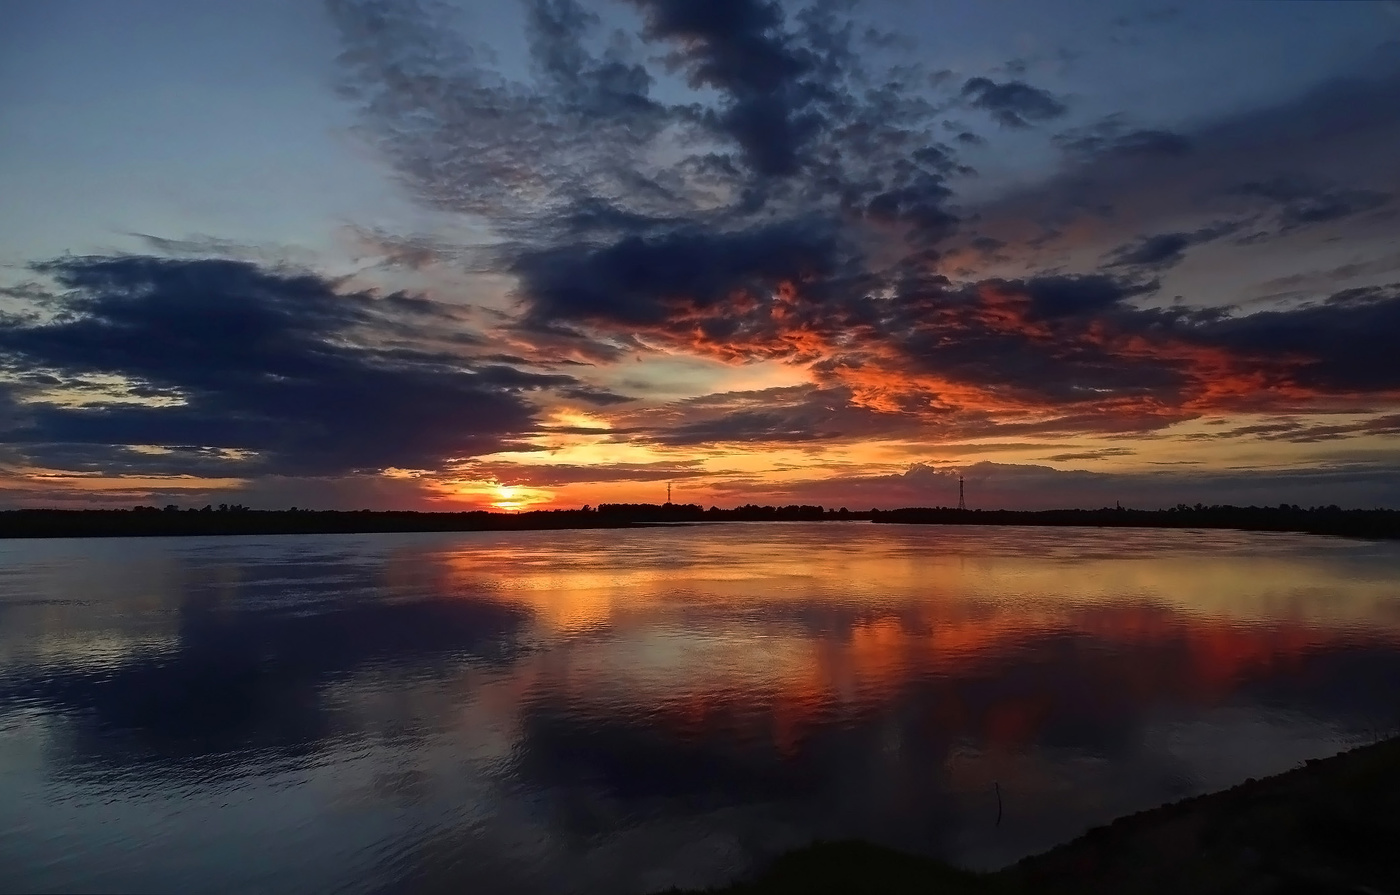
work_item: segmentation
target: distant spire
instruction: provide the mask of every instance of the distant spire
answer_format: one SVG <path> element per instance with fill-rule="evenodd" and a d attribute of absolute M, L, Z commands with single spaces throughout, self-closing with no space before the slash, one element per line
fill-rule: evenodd
<path fill-rule="evenodd" d="M 964 488 L 964 479 L 960 473 L 959 480 L 959 493 L 958 510 L 967 510 L 965 499 Z"/>

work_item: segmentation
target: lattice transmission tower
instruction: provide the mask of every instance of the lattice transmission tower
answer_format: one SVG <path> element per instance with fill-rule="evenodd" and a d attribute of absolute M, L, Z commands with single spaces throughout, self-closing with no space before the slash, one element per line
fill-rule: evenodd
<path fill-rule="evenodd" d="M 959 491 L 958 510 L 967 510 L 965 499 L 964 488 L 964 479 L 960 474 L 959 481 Z"/>

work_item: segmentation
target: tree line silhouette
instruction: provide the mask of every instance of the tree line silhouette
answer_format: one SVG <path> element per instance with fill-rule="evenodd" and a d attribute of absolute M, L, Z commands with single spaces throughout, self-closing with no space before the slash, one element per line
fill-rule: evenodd
<path fill-rule="evenodd" d="M 876 523 L 1191 528 L 1295 532 L 1381 538 L 1400 537 L 1400 511 L 1349 509 L 1337 507 L 1184 505 L 1158 511 L 1116 508 L 1031 511 L 958 509 L 946 507 L 856 511 L 812 505 L 764 506 L 749 504 L 729 509 L 669 503 L 665 504 L 604 504 L 576 509 L 539 510 L 514 513 L 484 511 L 448 512 L 391 511 L 257 510 L 236 504 L 193 508 L 140 506 L 127 510 L 28 509 L 0 511 L 0 538 L 163 536 L 461 531 L 506 531 L 601 528 L 736 521 L 871 521 Z"/>
<path fill-rule="evenodd" d="M 728 510 L 691 504 L 602 504 L 595 508 L 542 510 L 513 513 L 484 511 L 447 512 L 310 510 L 294 507 L 284 510 L 254 510 L 240 504 L 195 508 L 140 506 L 129 509 L 94 509 L 88 510 L 28 509 L 0 511 L 0 538 L 167 536 L 462 531 L 504 531 L 585 528 L 615 528 L 646 525 L 724 521 L 813 521 L 829 519 L 869 519 L 871 514 L 796 505 L 780 507 L 749 505 Z"/>
<path fill-rule="evenodd" d="M 1093 509 L 1061 509 L 1040 511 L 966 510 L 945 507 L 929 508 L 910 508 L 872 512 L 871 520 L 878 523 L 1127 527 L 1224 529 L 1307 533 L 1378 538 L 1400 538 L 1400 511 L 1384 509 L 1343 509 L 1336 505 L 1304 507 L 1294 504 L 1264 506 L 1198 505 L 1182 504 L 1163 510 L 1139 510 L 1120 507 Z"/>

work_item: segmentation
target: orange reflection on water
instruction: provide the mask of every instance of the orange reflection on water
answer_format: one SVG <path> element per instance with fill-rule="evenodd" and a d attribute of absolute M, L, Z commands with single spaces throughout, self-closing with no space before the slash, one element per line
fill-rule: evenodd
<path fill-rule="evenodd" d="M 720 664 L 681 670 L 672 678 L 651 679 L 655 691 L 631 694 L 633 699 L 655 706 L 655 717 L 681 735 L 714 726 L 716 718 L 734 712 L 737 703 L 760 707 L 769 720 L 773 746 L 791 755 L 806 736 L 840 716 L 847 722 L 884 713 L 911 687 L 925 687 L 930 718 L 940 727 L 974 736 L 986 748 L 1014 748 L 1036 742 L 1045 724 L 1057 714 L 1107 718 L 1125 710 L 1152 705 L 1208 707 L 1227 703 L 1240 688 L 1274 677 L 1300 674 L 1310 657 L 1357 647 L 1355 636 L 1344 631 L 1319 632 L 1288 624 L 1275 627 L 1225 625 L 1168 612 L 1142 612 L 1105 607 L 1083 611 L 1067 621 L 972 619 L 934 631 L 909 631 L 901 620 L 885 618 L 853 625 L 843 639 L 829 640 L 806 651 L 806 662 L 772 662 L 767 680 L 757 686 L 746 670 Z M 589 701 L 592 685 L 586 675 L 571 682 L 570 700 Z M 645 689 L 650 681 L 638 675 L 620 686 Z M 1400 647 L 1394 632 L 1376 641 Z M 627 674 L 626 666 L 613 666 L 612 673 Z"/>
<path fill-rule="evenodd" d="M 1330 561 L 1327 542 L 1309 541 L 1309 556 L 1296 555 L 1285 538 L 1227 533 L 1038 531 L 954 532 L 871 526 L 813 534 L 804 526 L 712 526 L 672 531 L 571 533 L 566 549 L 554 534 L 491 540 L 434 557 L 442 590 L 484 596 L 525 609 L 551 648 L 522 660 L 534 689 L 607 714 L 621 705 L 645 706 L 649 717 L 683 737 L 720 727 L 748 737 L 765 737 L 785 753 L 833 719 L 879 715 L 912 688 L 922 688 L 931 724 L 971 734 L 987 746 L 1012 747 L 1034 741 L 1053 717 L 1105 717 L 1143 705 L 1221 706 L 1258 681 L 1302 675 L 1311 659 L 1366 643 L 1400 645 L 1400 605 L 1389 566 Z"/>

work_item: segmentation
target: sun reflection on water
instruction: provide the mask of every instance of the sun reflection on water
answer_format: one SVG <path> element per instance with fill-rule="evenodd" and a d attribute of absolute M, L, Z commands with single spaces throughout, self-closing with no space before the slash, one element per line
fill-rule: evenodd
<path fill-rule="evenodd" d="M 705 860 L 705 884 L 719 884 L 763 856 L 814 837 L 863 837 L 988 868 L 1121 814 L 1279 770 L 1365 737 L 1400 685 L 1400 559 L 1394 545 L 1226 532 L 981 531 L 801 523 L 581 531 L 31 544 L 0 558 L 0 829 L 27 830 L 26 888 L 156 890 L 159 880 L 228 880 L 227 889 L 400 889 L 406 873 L 460 886 L 460 868 L 490 865 L 522 891 L 570 891 L 585 872 L 605 891 L 666 889 L 677 853 L 702 838 L 735 844 Z M 263 877 L 205 847 L 192 830 L 266 857 Z M 1008 797 L 1005 823 L 991 823 L 993 783 Z M 354 878 L 335 876 L 355 854 Z M 498 500 L 530 497 L 501 486 Z"/>

